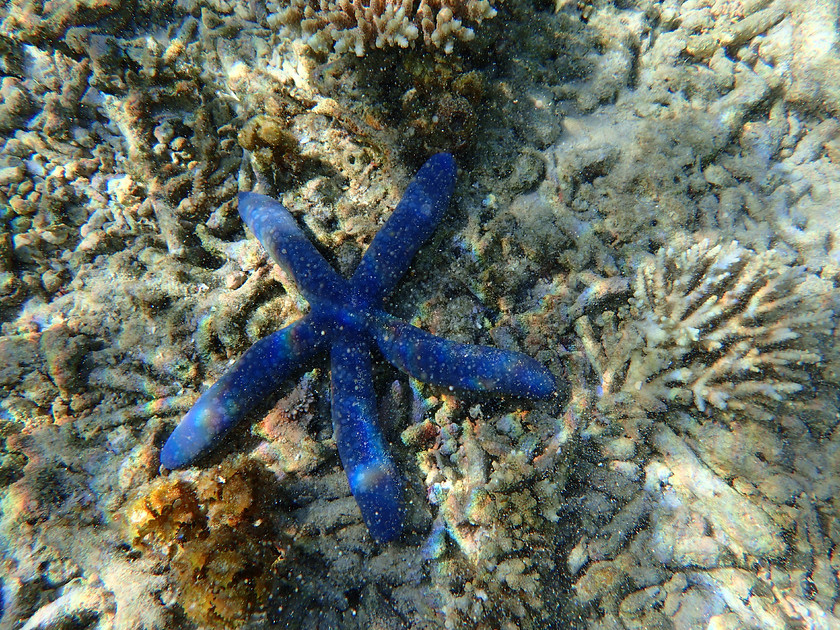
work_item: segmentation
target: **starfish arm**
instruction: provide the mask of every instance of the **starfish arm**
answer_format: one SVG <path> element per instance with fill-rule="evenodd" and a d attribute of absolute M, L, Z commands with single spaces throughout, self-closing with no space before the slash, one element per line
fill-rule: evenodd
<path fill-rule="evenodd" d="M 306 237 L 289 211 L 281 204 L 268 196 L 256 193 L 244 192 L 239 194 L 239 212 L 241 217 L 270 255 L 293 279 L 301 293 L 310 303 L 324 297 L 331 299 L 346 293 L 347 282 L 335 271 Z"/>
<path fill-rule="evenodd" d="M 449 153 L 440 153 L 433 156 L 423 165 L 406 190 L 404 195 L 385 225 L 378 231 L 350 282 L 365 300 L 376 301 L 381 300 L 393 290 L 419 249 L 434 231 L 447 209 L 455 183 L 456 169 L 454 158 Z"/>
<path fill-rule="evenodd" d="M 206 452 L 229 430 L 277 388 L 288 375 L 326 343 L 326 339 L 321 330 L 310 315 L 257 342 L 213 385 L 200 397 L 179 423 L 162 448 L 160 456 L 161 463 L 165 468 L 174 469 L 188 466 L 198 457 Z"/>
<path fill-rule="evenodd" d="M 430 334 L 403 321 L 382 313 L 373 331 L 378 347 L 387 360 L 400 370 L 421 381 L 443 386 L 474 391 L 504 393 L 531 398 L 547 398 L 556 390 L 556 383 L 550 371 L 534 359 L 522 353 L 478 345 L 456 343 Z"/>
<path fill-rule="evenodd" d="M 402 494 L 402 481 L 378 423 L 375 394 L 372 385 L 371 361 L 368 343 L 356 335 L 348 335 L 333 342 L 331 353 L 332 415 L 335 439 L 340 457 L 352 491 L 370 533 L 377 542 L 386 542 L 396 539 L 403 529 L 405 511 Z"/>

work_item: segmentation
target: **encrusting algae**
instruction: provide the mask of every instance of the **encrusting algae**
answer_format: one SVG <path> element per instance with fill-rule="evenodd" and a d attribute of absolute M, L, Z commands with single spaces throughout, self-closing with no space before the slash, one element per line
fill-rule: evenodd
<path fill-rule="evenodd" d="M 279 557 L 279 548 L 270 541 L 265 524 L 259 515 L 261 511 L 260 485 L 265 486 L 270 475 L 258 464 L 251 459 L 234 458 L 208 469 L 189 479 L 183 479 L 174 474 L 156 479 L 141 488 L 120 514 L 125 536 L 134 548 L 144 554 L 159 555 L 171 562 L 176 587 L 176 598 L 188 618 L 205 626 L 223 628 L 241 623 L 267 602 L 273 564 Z"/>

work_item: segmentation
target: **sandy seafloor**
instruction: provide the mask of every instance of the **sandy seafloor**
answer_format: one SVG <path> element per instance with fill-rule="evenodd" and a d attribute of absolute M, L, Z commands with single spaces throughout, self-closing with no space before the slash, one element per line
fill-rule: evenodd
<path fill-rule="evenodd" d="M 300 31 L 278 23 L 279 3 L 241 0 L 10 1 L 0 10 L 0 629 L 155 628 L 840 628 L 840 471 L 838 285 L 840 278 L 840 49 L 836 0 L 715 0 L 554 3 L 508 0 L 450 54 L 392 48 L 355 55 L 311 51 Z M 557 397 L 541 402 L 449 392 L 411 380 L 376 357 L 374 381 L 383 422 L 413 505 L 406 534 L 398 542 L 377 547 L 367 533 L 338 461 L 329 417 L 329 370 L 325 357 L 281 384 L 274 398 L 197 466 L 176 473 L 159 469 L 159 447 L 194 399 L 255 341 L 301 316 L 307 304 L 240 222 L 235 194 L 259 186 L 284 201 L 331 263 L 348 275 L 423 160 L 438 150 L 454 151 L 460 169 L 450 213 L 388 303 L 391 312 L 442 337 L 524 351 L 549 367 L 561 383 Z"/>

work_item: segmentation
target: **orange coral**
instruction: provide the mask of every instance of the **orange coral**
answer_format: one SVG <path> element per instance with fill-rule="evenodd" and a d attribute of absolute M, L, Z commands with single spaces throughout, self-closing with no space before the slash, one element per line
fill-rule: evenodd
<path fill-rule="evenodd" d="M 272 477 L 262 466 L 252 460 L 237 457 L 202 472 L 193 480 L 185 480 L 174 475 L 156 479 L 142 488 L 121 513 L 126 537 L 134 547 L 145 553 L 162 553 L 171 559 L 177 590 L 177 600 L 191 620 L 208 627 L 227 627 L 243 620 L 266 603 L 273 565 L 278 557 L 277 548 L 266 540 L 266 520 L 259 517 L 263 496 L 259 491 Z"/>

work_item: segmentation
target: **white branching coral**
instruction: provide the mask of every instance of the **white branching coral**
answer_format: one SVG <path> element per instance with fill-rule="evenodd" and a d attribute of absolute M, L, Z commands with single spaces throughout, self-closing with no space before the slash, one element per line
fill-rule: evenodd
<path fill-rule="evenodd" d="M 339 53 L 350 51 L 361 57 L 369 48 L 414 47 L 420 42 L 428 49 L 451 53 L 456 40 L 469 41 L 475 37 L 473 29 L 465 26 L 465 22 L 480 25 L 483 20 L 494 17 L 497 13 L 487 0 L 420 0 L 415 10 L 414 0 L 289 0 L 288 5 L 274 14 L 276 22 L 300 28 L 309 47 L 316 52 L 325 52 L 332 48 Z"/>
<path fill-rule="evenodd" d="M 629 308 L 619 313 L 605 312 L 592 321 L 586 316 L 577 319 L 576 328 L 590 362 L 600 378 L 602 405 L 620 405 L 640 412 L 663 411 L 671 402 L 703 411 L 713 408 L 756 418 L 765 417 L 773 405 L 802 390 L 809 381 L 808 367 L 821 361 L 817 336 L 831 331 L 832 313 L 827 306 L 829 291 L 817 277 L 807 273 L 804 268 L 788 265 L 774 249 L 759 254 L 736 243 L 718 244 L 705 240 L 681 252 L 665 247 L 641 265 L 635 277 L 634 292 Z M 597 335 L 593 323 L 601 330 Z"/>

